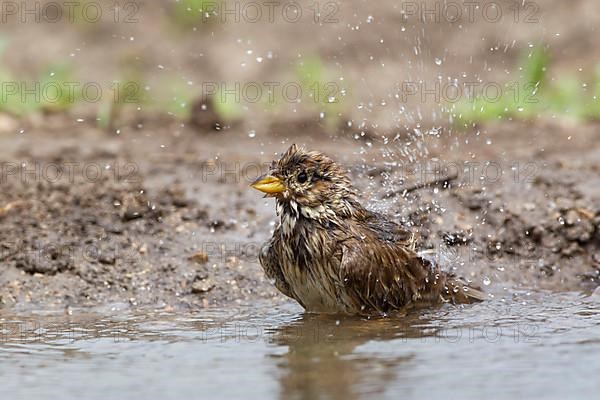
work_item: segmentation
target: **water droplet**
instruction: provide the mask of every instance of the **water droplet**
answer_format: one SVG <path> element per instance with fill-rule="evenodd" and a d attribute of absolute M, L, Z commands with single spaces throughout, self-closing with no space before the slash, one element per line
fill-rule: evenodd
<path fill-rule="evenodd" d="M 248 133 L 248 137 L 253 138 L 256 136 L 256 131 L 254 130 L 250 130 Z"/>
<path fill-rule="evenodd" d="M 483 276 L 483 285 L 488 286 L 491 284 L 491 281 L 489 277 L 485 276 L 484 278 Z"/>

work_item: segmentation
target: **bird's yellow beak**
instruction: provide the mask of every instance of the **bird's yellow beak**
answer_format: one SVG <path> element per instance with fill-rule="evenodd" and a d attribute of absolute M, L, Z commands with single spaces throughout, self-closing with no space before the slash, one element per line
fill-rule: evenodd
<path fill-rule="evenodd" d="M 265 193 L 270 194 L 275 194 L 285 192 L 286 188 L 283 182 L 280 178 L 267 174 L 260 177 L 250 185 L 251 187 Z"/>

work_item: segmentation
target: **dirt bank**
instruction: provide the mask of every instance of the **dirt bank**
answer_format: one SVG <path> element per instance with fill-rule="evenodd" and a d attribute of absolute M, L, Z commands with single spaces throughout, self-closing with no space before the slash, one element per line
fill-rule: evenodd
<path fill-rule="evenodd" d="M 264 278 L 256 257 L 257 248 L 271 234 L 275 221 L 274 205 L 246 187 L 261 167 L 291 142 L 261 131 L 253 138 L 245 132 L 205 133 L 185 129 L 148 128 L 136 133 L 109 135 L 90 126 L 76 125 L 59 132 L 31 131 L 21 135 L 0 138 L 0 146 L 4 149 L 0 220 L 1 265 L 0 274 L 0 300 L 5 307 L 54 307 L 116 304 L 160 308 L 200 307 L 268 299 L 285 301 Z M 421 248 L 440 263 L 477 282 L 496 296 L 509 295 L 512 288 L 539 288 L 555 290 L 586 290 L 596 288 L 600 269 L 600 199 L 597 148 L 588 145 L 600 141 L 600 131 L 596 125 L 577 126 L 578 135 L 571 136 L 571 125 L 528 125 L 505 123 L 462 133 L 449 130 L 421 136 L 416 142 L 414 133 L 385 142 L 289 134 L 297 143 L 329 153 L 347 166 L 366 203 L 409 226 L 421 235 Z"/>
<path fill-rule="evenodd" d="M 194 15 L 188 1 L 129 1 L 115 18 L 113 3 L 100 3 L 105 16 L 96 22 L 64 18 L 56 22 L 42 22 L 33 15 L 13 14 L 0 26 L 3 81 L 20 84 L 76 82 L 79 89 L 92 82 L 104 91 L 100 102 L 80 94 L 75 102 L 59 105 L 13 94 L 0 110 L 0 303 L 6 307 L 52 307 L 119 304 L 132 307 L 189 308 L 262 300 L 285 301 L 264 278 L 255 254 L 275 225 L 274 205 L 247 187 L 261 167 L 294 142 L 328 153 L 347 166 L 364 202 L 418 232 L 423 253 L 474 281 L 496 296 L 510 296 L 513 289 L 588 290 L 598 286 L 600 231 L 599 125 L 588 122 L 570 123 L 563 118 L 576 116 L 577 106 L 566 100 L 592 98 L 599 48 L 595 42 L 599 3 L 590 1 L 502 2 L 484 1 L 475 18 L 433 20 L 406 13 L 412 2 L 325 2 L 315 15 L 314 5 L 305 5 L 302 19 L 293 23 L 279 13 L 273 21 L 222 20 L 222 12 L 209 21 Z M 546 79 L 551 89 L 564 85 L 570 95 L 543 113 L 525 113 L 536 123 L 505 122 L 480 126 L 464 132 L 449 128 L 448 97 L 439 92 L 427 94 L 440 83 L 494 83 L 505 90 L 523 79 L 524 61 L 536 47 L 544 48 L 550 57 Z M 301 85 L 306 96 L 296 99 L 268 98 L 266 89 L 260 101 L 234 100 L 238 114 L 203 110 L 197 101 L 208 84 L 232 86 L 269 83 Z M 122 92 L 128 82 L 140 92 L 130 104 L 115 96 L 115 82 Z M 481 15 L 481 11 L 499 5 L 504 17 L 497 22 Z M 428 10 L 446 3 L 432 0 L 418 4 Z M 335 92 L 310 96 L 315 87 L 332 88 Z M 406 83 L 418 84 L 419 92 L 407 97 Z M 578 24 L 564 24 L 564 15 L 571 15 Z"/>

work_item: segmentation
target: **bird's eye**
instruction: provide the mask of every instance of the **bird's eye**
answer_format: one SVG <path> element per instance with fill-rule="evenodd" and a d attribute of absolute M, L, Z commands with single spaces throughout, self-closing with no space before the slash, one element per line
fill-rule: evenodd
<path fill-rule="evenodd" d="M 308 179 L 308 177 L 306 173 L 304 172 L 300 172 L 297 177 L 297 181 L 300 183 L 305 183 Z"/>

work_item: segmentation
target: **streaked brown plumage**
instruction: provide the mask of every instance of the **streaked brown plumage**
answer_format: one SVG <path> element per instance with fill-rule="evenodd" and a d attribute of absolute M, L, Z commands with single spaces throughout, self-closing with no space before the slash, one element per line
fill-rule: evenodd
<path fill-rule="evenodd" d="M 367 210 L 357 200 L 352 184 L 342 168 L 326 156 L 318 152 L 309 152 L 292 145 L 280 160 L 272 163 L 270 172 L 253 183 L 253 187 L 266 193 L 268 197 L 275 197 L 280 222 L 271 239 L 261 250 L 260 261 L 266 274 L 281 292 L 299 302 L 309 312 L 371 314 L 384 313 L 413 304 L 432 304 L 444 302 L 465 303 L 483 300 L 484 294 L 424 259 L 415 252 L 413 235 L 406 229 L 376 213 Z"/>

